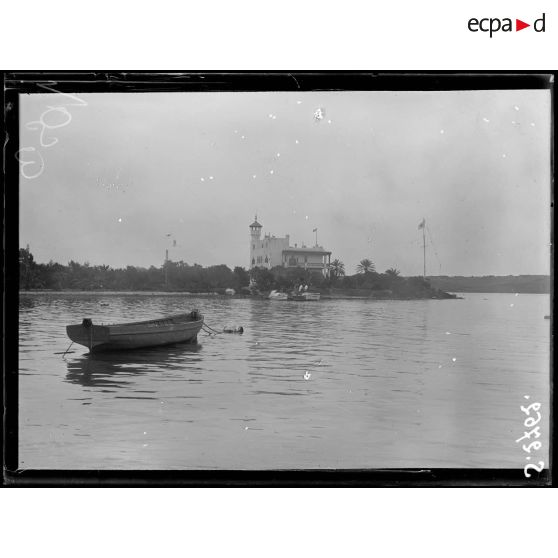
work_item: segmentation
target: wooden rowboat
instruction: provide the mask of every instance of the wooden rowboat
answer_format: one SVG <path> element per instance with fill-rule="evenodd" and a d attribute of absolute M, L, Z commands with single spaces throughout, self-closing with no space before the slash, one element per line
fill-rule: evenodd
<path fill-rule="evenodd" d="M 191 312 L 152 320 L 119 324 L 94 324 L 91 319 L 85 318 L 81 324 L 66 326 L 67 336 L 74 342 L 89 348 L 90 352 L 97 352 L 113 350 L 124 350 L 180 343 L 196 343 L 198 334 L 202 327 L 204 319 L 202 314 L 196 310 Z"/>
<path fill-rule="evenodd" d="M 322 295 L 318 292 L 314 292 L 306 291 L 301 293 L 293 292 L 289 297 L 290 300 L 303 301 L 319 301 Z"/>
<path fill-rule="evenodd" d="M 280 300 L 278 301 L 288 300 L 288 294 L 286 293 L 280 292 L 276 290 L 272 290 L 268 296 L 268 299 L 273 300 Z"/>

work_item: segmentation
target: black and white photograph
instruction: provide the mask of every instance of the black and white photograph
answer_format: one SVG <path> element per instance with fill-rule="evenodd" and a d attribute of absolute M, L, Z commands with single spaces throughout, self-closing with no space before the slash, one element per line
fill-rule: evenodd
<path fill-rule="evenodd" d="M 288 472 L 471 470 L 512 471 L 518 484 L 547 484 L 551 455 L 551 348 L 552 82 L 547 74 L 458 76 L 389 75 L 377 85 L 364 74 L 249 74 L 246 88 L 227 75 L 208 73 L 104 76 L 100 86 L 85 76 L 22 75 L 8 82 L 5 110 L 15 119 L 17 212 L 17 339 L 17 470 L 22 471 L 168 471 L 170 475 L 197 471 Z"/>

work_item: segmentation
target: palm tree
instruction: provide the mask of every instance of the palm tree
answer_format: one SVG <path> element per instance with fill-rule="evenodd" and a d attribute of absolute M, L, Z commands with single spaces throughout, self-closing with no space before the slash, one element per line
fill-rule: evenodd
<path fill-rule="evenodd" d="M 357 266 L 356 267 L 357 273 L 362 273 L 367 274 L 365 273 L 375 272 L 375 265 L 370 259 L 366 258 L 362 260 L 361 260 Z"/>
<path fill-rule="evenodd" d="M 395 268 L 390 268 L 385 271 L 385 275 L 389 276 L 394 278 L 399 276 L 400 275 L 400 271 Z"/>
<path fill-rule="evenodd" d="M 329 265 L 329 269 L 330 275 L 333 279 L 336 279 L 345 275 L 345 272 L 344 263 L 338 259 L 334 259 Z"/>

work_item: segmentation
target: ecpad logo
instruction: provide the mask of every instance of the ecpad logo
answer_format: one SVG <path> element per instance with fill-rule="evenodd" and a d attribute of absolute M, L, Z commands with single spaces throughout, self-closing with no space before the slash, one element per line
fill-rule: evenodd
<path fill-rule="evenodd" d="M 472 18 L 468 22 L 468 29 L 472 32 L 488 32 L 490 39 L 495 32 L 514 32 L 512 18 L 484 18 L 480 19 Z M 541 17 L 535 20 L 533 24 L 533 30 L 536 32 L 545 32 L 545 13 L 543 13 Z M 532 25 L 519 19 L 515 19 L 515 32 L 520 31 L 528 27 Z"/>

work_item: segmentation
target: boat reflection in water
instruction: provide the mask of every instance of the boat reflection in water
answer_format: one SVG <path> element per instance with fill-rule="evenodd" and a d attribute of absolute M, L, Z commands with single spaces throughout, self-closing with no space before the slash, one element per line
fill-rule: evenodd
<path fill-rule="evenodd" d="M 67 359 L 67 373 L 65 381 L 87 387 L 101 387 L 123 388 L 135 383 L 135 378 L 142 376 L 150 372 L 160 375 L 163 370 L 171 373 L 178 370 L 191 369 L 198 369 L 198 364 L 201 359 L 199 352 L 202 348 L 202 344 L 182 344 L 178 345 L 167 346 L 130 351 L 85 354 L 79 357 Z"/>

